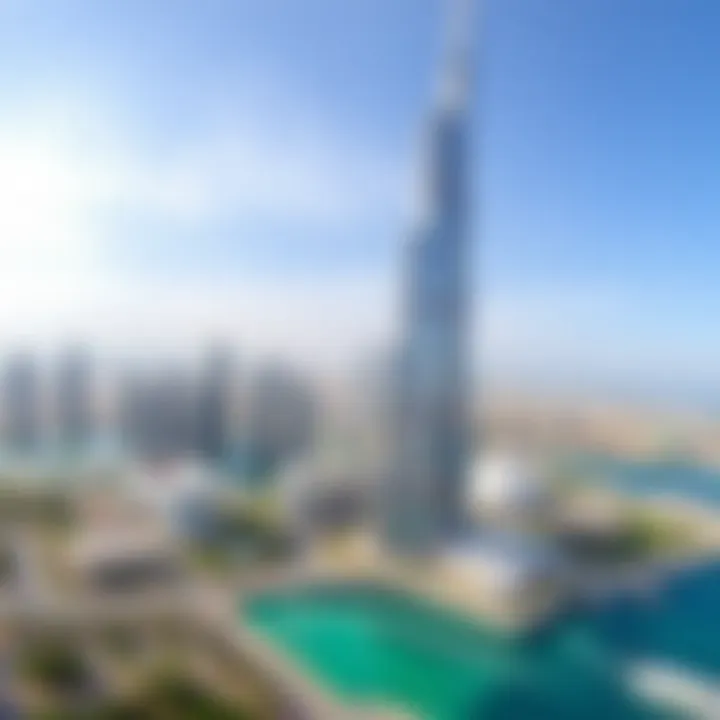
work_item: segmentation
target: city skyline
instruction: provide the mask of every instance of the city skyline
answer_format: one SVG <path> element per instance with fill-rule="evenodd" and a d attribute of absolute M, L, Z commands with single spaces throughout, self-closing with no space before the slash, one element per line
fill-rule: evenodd
<path fill-rule="evenodd" d="M 193 3 L 99 5 L 79 0 L 64 5 L 48 0 L 20 3 L 13 0 L 0 7 L 0 94 L 2 98 L 0 193 L 0 270 L 6 299 L 0 321 L 2 346 L 21 338 L 69 335 L 108 345 L 190 344 L 211 335 L 230 336 L 238 344 L 332 362 L 386 342 L 395 322 L 398 244 L 408 217 L 405 189 L 414 171 L 412 138 L 440 49 L 436 31 L 443 15 L 440 0 L 349 2 L 341 13 L 327 0 L 312 0 L 295 9 L 255 1 L 206 3 L 200 23 Z M 718 298 L 712 279 L 714 215 L 709 193 L 717 166 L 712 153 L 718 104 L 702 73 L 718 55 L 707 14 L 718 10 L 670 0 L 595 3 L 545 0 L 499 2 L 485 3 L 488 27 L 482 76 L 477 81 L 484 103 L 482 176 L 476 184 L 486 210 L 480 258 L 482 369 L 491 377 L 594 388 L 647 386 L 648 392 L 701 394 L 717 388 L 720 348 L 713 332 Z"/>

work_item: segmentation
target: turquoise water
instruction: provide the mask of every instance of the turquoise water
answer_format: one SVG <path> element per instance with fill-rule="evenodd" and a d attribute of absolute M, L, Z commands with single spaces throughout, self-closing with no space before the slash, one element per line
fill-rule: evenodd
<path fill-rule="evenodd" d="M 683 458 L 648 460 L 635 460 L 619 458 L 602 454 L 588 454 L 563 458 L 559 463 L 561 471 L 585 480 L 612 488 L 627 494 L 642 497 L 673 497 L 683 500 L 692 501 L 720 508 L 720 471 L 714 468 L 703 466 Z"/>
<path fill-rule="evenodd" d="M 402 708 L 429 720 L 597 720 L 611 716 L 617 720 L 635 720 L 671 717 L 643 704 L 624 688 L 620 671 L 622 624 L 616 617 L 598 618 L 591 622 L 576 617 L 521 639 L 508 637 L 409 595 L 376 587 L 313 587 L 257 596 L 242 609 L 250 624 L 263 633 L 274 646 L 293 659 L 320 684 L 352 705 Z"/>

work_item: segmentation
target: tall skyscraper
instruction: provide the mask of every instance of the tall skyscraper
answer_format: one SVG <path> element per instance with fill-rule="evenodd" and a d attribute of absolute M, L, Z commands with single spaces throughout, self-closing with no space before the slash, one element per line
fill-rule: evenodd
<path fill-rule="evenodd" d="M 455 2 L 448 62 L 442 76 L 439 101 L 430 123 L 419 220 L 408 248 L 404 294 L 403 325 L 396 380 L 398 390 L 396 456 L 383 505 L 386 542 L 391 550 L 407 555 L 432 552 L 461 530 L 468 429 L 466 398 L 468 391 L 468 279 L 469 247 L 467 167 L 469 76 L 471 61 L 472 8 L 470 0 Z"/>
<path fill-rule="evenodd" d="M 89 443 L 93 430 L 93 395 L 90 358 L 82 348 L 70 348 L 60 359 L 57 371 L 56 384 L 56 418 L 58 439 L 63 448 L 73 450 L 81 449 Z"/>
<path fill-rule="evenodd" d="M 244 442 L 250 463 L 258 475 L 271 474 L 282 465 L 295 459 L 309 450 L 315 438 L 316 420 L 316 410 L 313 393 L 302 377 L 283 365 L 272 364 L 264 367 L 255 376 L 250 383 Z"/>
<path fill-rule="evenodd" d="M 203 365 L 197 391 L 197 403 L 195 420 L 197 448 L 202 457 L 210 461 L 218 461 L 223 459 L 231 449 L 232 436 L 234 379 L 233 375 L 234 363 L 231 351 L 223 347 L 215 347 L 208 354 Z"/>
<path fill-rule="evenodd" d="M 193 450 L 194 406 L 193 386 L 188 374 L 170 363 L 160 368 L 144 369 L 134 368 L 126 375 L 122 384 L 119 407 L 121 431 L 125 448 L 130 453 L 144 459 L 161 460 L 170 459 L 188 454 Z"/>
<path fill-rule="evenodd" d="M 5 444 L 12 452 L 28 453 L 38 449 L 41 437 L 41 417 L 39 377 L 34 358 L 27 353 L 16 353 L 7 360 L 2 379 L 2 404 L 4 435 Z"/>

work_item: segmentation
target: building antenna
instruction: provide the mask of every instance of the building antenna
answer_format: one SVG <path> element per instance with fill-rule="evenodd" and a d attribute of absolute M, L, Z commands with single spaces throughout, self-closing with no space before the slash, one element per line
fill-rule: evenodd
<path fill-rule="evenodd" d="M 448 4 L 448 14 L 446 48 L 446 54 L 442 70 L 440 89 L 440 95 L 441 105 L 449 109 L 459 109 L 466 105 L 470 89 L 470 70 L 473 64 L 472 57 L 477 29 L 475 26 L 479 19 L 476 6 L 476 0 L 451 0 Z"/>

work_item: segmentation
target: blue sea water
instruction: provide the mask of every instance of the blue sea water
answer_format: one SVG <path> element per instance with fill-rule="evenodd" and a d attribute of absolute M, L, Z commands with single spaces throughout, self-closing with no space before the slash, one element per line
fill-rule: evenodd
<path fill-rule="evenodd" d="M 720 623 L 717 618 L 720 607 L 720 561 L 682 571 L 651 597 L 638 598 L 622 597 L 591 613 L 586 613 L 576 621 L 592 627 L 606 641 L 627 657 L 647 658 L 680 667 L 708 678 L 716 678 L 720 684 Z"/>
<path fill-rule="evenodd" d="M 720 510 L 720 470 L 702 465 L 682 458 L 662 458 L 655 460 L 629 460 L 608 455 L 588 454 L 563 459 L 560 463 L 563 472 L 569 473 L 581 479 L 606 486 L 634 496 L 647 497 L 671 497 L 686 501 L 715 506 Z"/>

